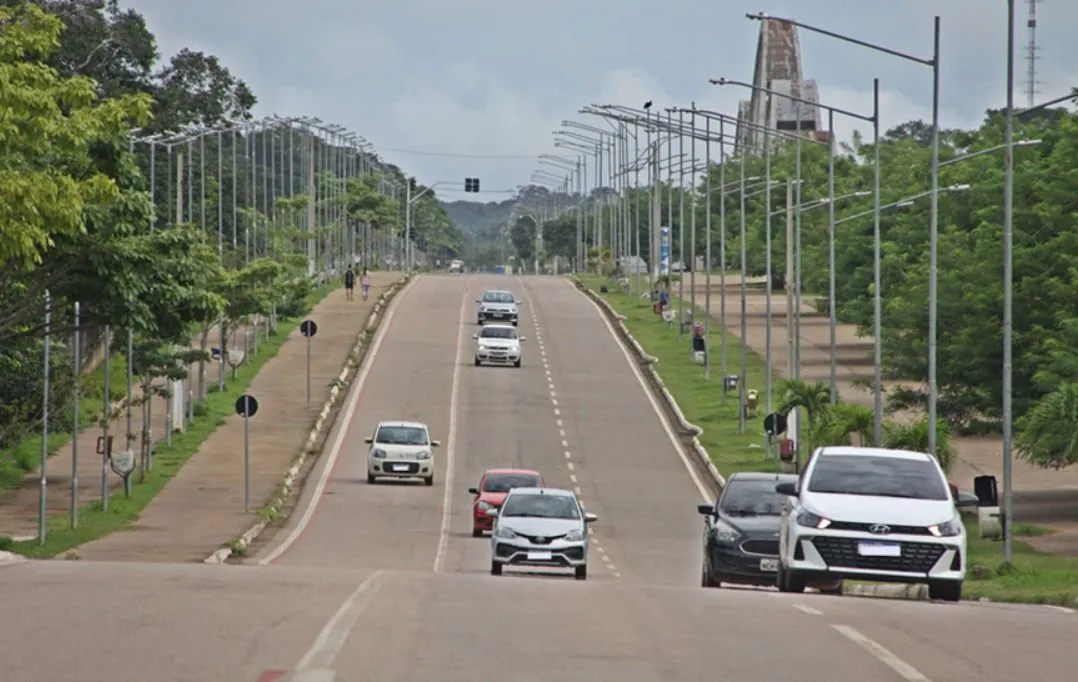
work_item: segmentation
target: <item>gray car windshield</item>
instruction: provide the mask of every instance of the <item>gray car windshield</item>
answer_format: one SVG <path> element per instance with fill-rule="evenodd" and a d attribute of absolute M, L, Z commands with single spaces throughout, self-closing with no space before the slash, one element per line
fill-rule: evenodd
<path fill-rule="evenodd" d="M 521 517 L 563 519 L 573 520 L 581 518 L 579 510 L 574 498 L 566 495 L 529 494 L 525 495 L 511 495 L 506 502 L 500 515 L 504 517 Z"/>
<path fill-rule="evenodd" d="M 484 492 L 502 493 L 507 492 L 515 488 L 536 487 L 540 484 L 538 475 L 529 474 L 505 473 L 503 474 L 489 474 L 486 478 L 482 488 Z"/>
<path fill-rule="evenodd" d="M 785 503 L 785 496 L 775 492 L 775 485 L 781 480 L 739 480 L 735 478 L 728 482 L 719 501 L 720 510 L 725 514 L 732 516 L 779 516 Z"/>
<path fill-rule="evenodd" d="M 429 444 L 426 430 L 421 428 L 409 426 L 382 426 L 378 430 L 375 442 L 382 444 L 393 445 L 406 445 L 423 446 Z"/>
<path fill-rule="evenodd" d="M 505 292 L 486 292 L 483 297 L 483 302 L 494 303 L 515 303 L 515 298 L 511 293 Z"/>
<path fill-rule="evenodd" d="M 865 455 L 820 455 L 807 487 L 810 492 L 821 493 L 863 495 L 944 501 L 949 499 L 950 495 L 935 464 L 927 460 Z"/>
<path fill-rule="evenodd" d="M 515 328 L 497 327 L 485 327 L 480 333 L 480 338 L 488 339 L 517 339 L 517 333 Z"/>

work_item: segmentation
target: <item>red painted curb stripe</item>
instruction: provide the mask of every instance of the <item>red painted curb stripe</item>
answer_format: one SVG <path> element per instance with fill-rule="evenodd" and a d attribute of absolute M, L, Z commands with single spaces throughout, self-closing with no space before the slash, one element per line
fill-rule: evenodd
<path fill-rule="evenodd" d="M 288 673 L 284 670 L 268 670 L 261 673 L 256 682 L 275 682 L 283 677 Z"/>

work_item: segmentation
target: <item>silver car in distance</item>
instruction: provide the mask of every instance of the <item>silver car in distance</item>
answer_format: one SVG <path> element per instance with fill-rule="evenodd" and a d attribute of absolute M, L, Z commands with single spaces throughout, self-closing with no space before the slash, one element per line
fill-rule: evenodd
<path fill-rule="evenodd" d="M 510 491 L 500 509 L 487 510 L 487 515 L 495 518 L 491 538 L 492 546 L 491 575 L 501 575 L 505 566 L 555 567 L 573 569 L 576 580 L 587 580 L 588 525 L 598 519 L 597 515 L 584 512 L 575 494 L 568 490 L 552 488 L 517 488 Z"/>

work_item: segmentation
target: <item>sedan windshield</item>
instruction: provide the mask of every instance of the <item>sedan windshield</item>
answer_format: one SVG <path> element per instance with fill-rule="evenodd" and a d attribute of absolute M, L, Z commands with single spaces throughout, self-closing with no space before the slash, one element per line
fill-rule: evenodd
<path fill-rule="evenodd" d="M 510 495 L 501 513 L 501 517 L 526 517 L 576 520 L 581 518 L 578 506 L 574 498 L 566 495 L 532 494 L 525 495 Z"/>
<path fill-rule="evenodd" d="M 912 459 L 897 457 L 884 457 L 865 455 L 822 455 L 816 463 L 807 490 L 818 493 L 863 495 L 943 501 L 949 499 L 949 493 L 935 463 L 926 459 Z"/>
<path fill-rule="evenodd" d="M 483 297 L 483 302 L 494 303 L 515 303 L 515 297 L 510 292 L 486 292 Z"/>
<path fill-rule="evenodd" d="M 429 444 L 427 433 L 425 429 L 411 426 L 382 426 L 378 430 L 375 440 L 376 443 L 392 445 L 405 445 L 424 446 Z"/>
<path fill-rule="evenodd" d="M 538 487 L 541 486 L 539 476 L 532 474 L 502 473 L 496 474 L 489 474 L 486 478 L 482 488 L 484 492 L 502 493 L 507 492 L 514 488 Z"/>
<path fill-rule="evenodd" d="M 775 491 L 775 486 L 778 480 L 740 480 L 735 478 L 729 481 L 724 490 L 719 502 L 720 509 L 723 513 L 733 516 L 780 516 L 786 498 Z"/>
<path fill-rule="evenodd" d="M 517 332 L 515 328 L 509 327 L 485 327 L 480 333 L 480 338 L 487 339 L 517 339 Z"/>

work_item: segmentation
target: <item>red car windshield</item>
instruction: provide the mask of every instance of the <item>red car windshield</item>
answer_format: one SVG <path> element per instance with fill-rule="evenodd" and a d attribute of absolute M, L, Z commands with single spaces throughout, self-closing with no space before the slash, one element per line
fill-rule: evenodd
<path fill-rule="evenodd" d="M 540 477 L 534 474 L 512 473 L 500 473 L 496 474 L 489 474 L 486 478 L 482 488 L 482 492 L 505 493 L 515 488 L 528 487 L 540 487 Z"/>

